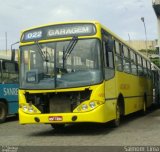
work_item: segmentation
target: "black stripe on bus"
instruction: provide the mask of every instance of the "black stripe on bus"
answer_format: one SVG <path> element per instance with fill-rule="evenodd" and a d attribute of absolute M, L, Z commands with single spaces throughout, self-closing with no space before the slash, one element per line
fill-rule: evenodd
<path fill-rule="evenodd" d="M 141 95 L 143 96 L 126 96 L 123 98 L 143 98 L 145 96 Z M 104 100 L 114 100 L 119 98 L 107 98 Z M 154 95 L 152 95 L 147 95 L 147 97 L 150 97 Z"/>

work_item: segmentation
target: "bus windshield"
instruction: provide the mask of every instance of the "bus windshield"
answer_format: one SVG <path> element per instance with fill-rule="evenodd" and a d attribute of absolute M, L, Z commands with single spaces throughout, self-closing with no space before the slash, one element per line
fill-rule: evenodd
<path fill-rule="evenodd" d="M 101 64 L 100 45 L 100 41 L 97 39 L 76 39 L 76 43 L 73 45 L 74 42 L 73 39 L 69 41 L 64 41 L 44 43 L 41 44 L 37 42 L 33 45 L 23 46 L 20 49 L 21 58 L 20 77 L 20 88 L 33 89 L 49 89 L 62 88 L 77 87 L 91 85 L 99 83 L 102 81 Z M 71 44 L 71 49 L 70 47 Z"/>

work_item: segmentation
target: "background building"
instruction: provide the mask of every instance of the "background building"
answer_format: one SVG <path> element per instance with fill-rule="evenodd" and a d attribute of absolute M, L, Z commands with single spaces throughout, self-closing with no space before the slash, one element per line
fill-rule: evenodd
<path fill-rule="evenodd" d="M 159 52 L 158 51 L 158 40 L 148 40 L 147 43 L 147 52 L 146 49 L 146 41 L 144 40 L 131 40 L 126 42 L 128 43 L 128 44 L 135 49 L 139 51 L 150 58 L 153 58 L 158 57 Z"/>
<path fill-rule="evenodd" d="M 0 50 L 0 58 L 7 59 L 11 59 L 11 50 L 6 50 L 8 51 L 4 50 Z M 18 48 L 15 52 L 15 60 L 18 61 Z"/>
<path fill-rule="evenodd" d="M 146 44 L 144 40 L 131 40 L 126 42 L 128 43 L 128 44 L 137 50 L 141 50 L 146 49 Z M 158 40 L 150 40 L 148 41 L 147 42 L 147 49 L 154 50 L 156 49 L 157 41 Z"/>
<path fill-rule="evenodd" d="M 127 43 L 135 49 L 139 51 L 149 58 L 149 59 L 159 67 L 160 67 L 160 60 L 159 49 L 158 40 L 151 40 L 147 41 L 147 50 L 146 47 L 146 41 L 144 40 L 134 40 L 130 41 L 127 41 Z"/>

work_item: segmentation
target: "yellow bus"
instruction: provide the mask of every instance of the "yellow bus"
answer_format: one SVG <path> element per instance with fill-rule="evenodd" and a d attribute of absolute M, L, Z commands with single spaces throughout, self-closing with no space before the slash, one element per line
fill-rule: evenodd
<path fill-rule="evenodd" d="M 112 120 L 115 127 L 119 125 L 121 117 L 140 110 L 145 112 L 147 107 L 151 105 L 153 101 L 153 89 L 151 67 L 151 62 L 141 54 L 132 48 L 119 37 L 97 21 L 74 21 L 72 22 L 65 22 L 46 25 L 32 28 L 22 31 L 20 42 L 20 78 L 19 101 L 19 116 L 20 124 L 51 124 L 52 127 L 61 127 L 69 123 L 91 122 L 98 123 L 105 123 Z"/>

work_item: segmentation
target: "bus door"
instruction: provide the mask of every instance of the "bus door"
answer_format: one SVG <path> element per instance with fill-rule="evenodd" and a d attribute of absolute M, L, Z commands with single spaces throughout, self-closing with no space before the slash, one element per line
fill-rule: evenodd
<path fill-rule="evenodd" d="M 104 58 L 104 69 L 105 85 L 105 98 L 106 100 L 110 100 L 111 98 L 111 100 L 116 98 L 116 85 L 115 74 L 114 57 L 114 42 L 111 37 L 110 35 L 104 34 L 103 37 L 103 42 Z"/>

